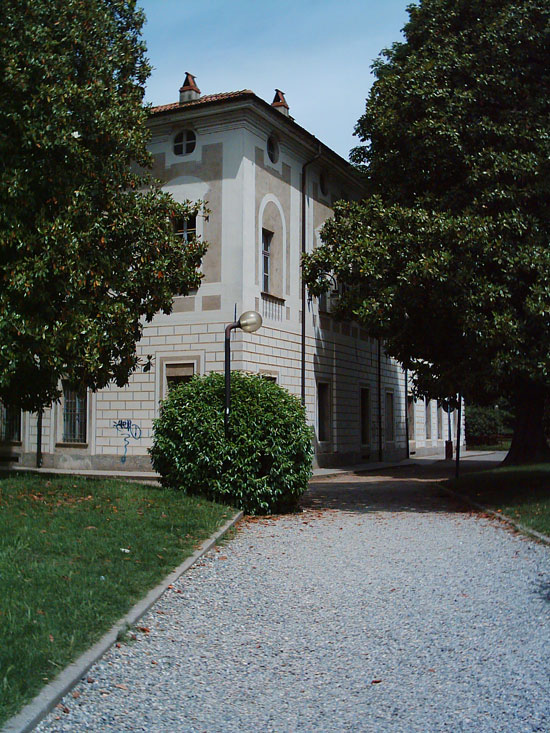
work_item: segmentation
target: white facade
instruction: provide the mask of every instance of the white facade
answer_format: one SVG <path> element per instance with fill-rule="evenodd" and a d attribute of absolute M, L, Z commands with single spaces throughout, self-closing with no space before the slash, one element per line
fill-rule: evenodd
<path fill-rule="evenodd" d="M 224 370 L 224 327 L 246 310 L 257 310 L 263 315 L 263 328 L 252 334 L 235 331 L 232 344 L 232 368 L 265 374 L 296 395 L 301 396 L 302 334 L 300 264 L 302 241 L 302 196 L 305 196 L 305 247 L 309 251 L 319 243 L 319 231 L 337 198 L 360 198 L 362 188 L 350 166 L 279 110 L 247 91 L 196 99 L 155 109 L 151 122 L 154 174 L 177 201 L 204 199 L 211 212 L 207 220 L 197 220 L 197 231 L 210 245 L 203 262 L 204 280 L 195 295 L 175 298 L 171 315 L 158 314 L 146 327 L 137 351 L 144 359 L 152 354 L 152 370 L 135 372 L 126 388 L 112 387 L 87 396 L 86 404 L 72 402 L 71 413 L 64 401 L 44 412 L 42 424 L 43 465 L 80 469 L 151 469 L 147 450 L 151 444 L 153 422 L 171 379 Z M 316 457 L 319 465 L 337 465 L 369 460 L 405 458 L 406 454 L 405 426 L 406 396 L 403 372 L 358 325 L 336 321 L 321 301 L 306 299 L 305 395 L 308 419 L 315 428 Z M 412 449 L 416 454 L 440 452 L 447 437 L 446 417 L 433 401 L 427 408 L 421 400 L 408 409 Z M 0 455 L 34 466 L 37 441 L 37 416 L 23 415 L 19 437 L 0 433 Z M 182 134 L 188 145 L 176 145 Z M 301 189 L 305 164 L 305 188 Z"/>

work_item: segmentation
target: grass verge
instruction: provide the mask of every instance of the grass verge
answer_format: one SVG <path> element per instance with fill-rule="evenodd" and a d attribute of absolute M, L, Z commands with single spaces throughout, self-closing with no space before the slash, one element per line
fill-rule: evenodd
<path fill-rule="evenodd" d="M 499 511 L 525 526 L 550 536 L 550 464 L 530 464 L 532 465 L 503 467 L 485 471 L 466 474 L 460 478 L 447 481 L 449 488 L 468 496 L 480 504 L 495 511 Z"/>
<path fill-rule="evenodd" d="M 467 445 L 466 451 L 500 451 L 509 450 L 511 445 L 511 440 L 507 440 L 496 443 L 473 445 Z"/>
<path fill-rule="evenodd" d="M 208 537 L 234 513 L 230 508 L 169 490 L 124 481 L 89 479 L 81 477 L 13 473 L 0 477 L 0 725 L 14 714 L 63 668 L 94 643 L 150 589 L 194 551 L 198 542 Z"/>

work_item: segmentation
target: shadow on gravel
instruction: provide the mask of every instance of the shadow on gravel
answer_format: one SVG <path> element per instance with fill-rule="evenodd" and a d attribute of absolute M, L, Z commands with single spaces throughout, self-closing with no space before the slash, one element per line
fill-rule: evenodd
<path fill-rule="evenodd" d="M 314 479 L 300 503 L 303 509 L 337 509 L 341 511 L 357 513 L 382 512 L 472 512 L 472 507 L 451 496 L 440 487 L 440 482 L 448 478 L 454 477 L 454 465 L 441 461 L 430 465 L 400 466 L 373 472 L 356 473 L 327 478 Z M 499 462 L 467 460 L 461 467 L 461 471 L 466 472 L 494 468 Z"/>
<path fill-rule="evenodd" d="M 537 586 L 536 591 L 542 598 L 550 603 L 550 581 L 546 580 L 540 582 Z"/>

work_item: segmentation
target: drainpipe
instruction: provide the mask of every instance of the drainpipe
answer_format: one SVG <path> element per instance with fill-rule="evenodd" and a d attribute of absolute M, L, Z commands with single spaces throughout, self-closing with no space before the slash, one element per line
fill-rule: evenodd
<path fill-rule="evenodd" d="M 42 455 L 42 431 L 43 411 L 41 408 L 38 412 L 37 427 L 37 438 L 36 461 L 36 467 L 38 468 L 42 467 L 43 460 Z"/>
<path fill-rule="evenodd" d="M 456 446 L 456 455 L 455 476 L 458 480 L 460 472 L 460 453 L 461 431 L 461 411 L 462 397 L 460 393 L 458 395 L 458 408 L 457 423 Z"/>
<path fill-rule="evenodd" d="M 404 372 L 405 386 L 405 429 L 406 437 L 406 458 L 409 459 L 410 457 L 409 434 L 409 429 L 408 406 L 408 370 L 406 367 Z"/>
<path fill-rule="evenodd" d="M 306 286 L 304 281 L 303 274 L 300 266 L 301 288 L 301 306 L 302 310 L 301 327 L 301 397 L 302 405 L 305 406 L 306 398 L 306 300 Z M 321 156 L 321 146 L 319 143 L 317 154 L 302 166 L 301 187 L 301 192 L 302 204 L 301 209 L 302 213 L 301 242 L 301 251 L 302 257 L 306 252 L 306 185 L 307 181 L 306 168 Z"/>
<path fill-rule="evenodd" d="M 379 337 L 377 340 L 377 368 L 378 390 L 378 404 L 379 408 L 378 413 L 378 432 L 379 442 L 378 455 L 379 463 L 383 461 L 382 425 L 382 398 L 381 375 L 381 345 Z"/>

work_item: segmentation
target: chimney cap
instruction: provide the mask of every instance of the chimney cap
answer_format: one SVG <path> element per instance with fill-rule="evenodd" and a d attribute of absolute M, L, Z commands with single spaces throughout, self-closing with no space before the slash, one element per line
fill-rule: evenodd
<path fill-rule="evenodd" d="M 197 85 L 195 81 L 195 76 L 189 73 L 190 72 L 185 72 L 186 76 L 182 86 L 179 91 L 181 92 L 190 91 L 198 93 L 200 96 L 200 90 Z"/>
<path fill-rule="evenodd" d="M 287 103 L 283 92 L 279 89 L 275 89 L 275 95 L 273 100 L 271 106 L 278 108 L 283 112 L 286 110 L 286 114 L 288 114 L 289 107 Z"/>

